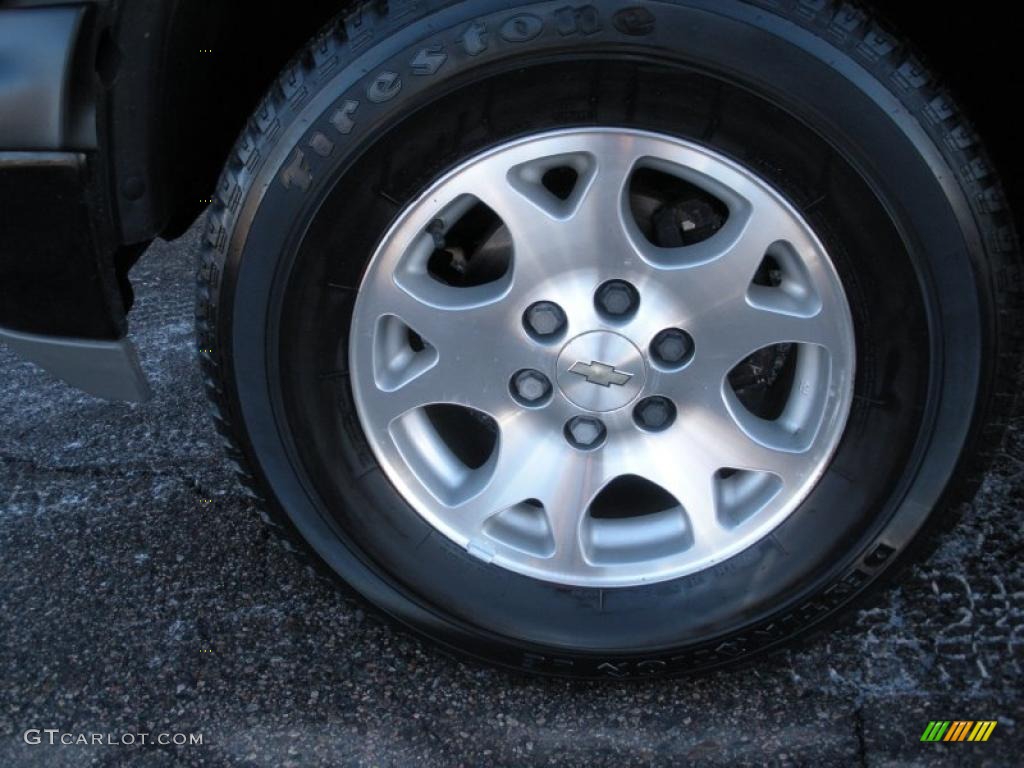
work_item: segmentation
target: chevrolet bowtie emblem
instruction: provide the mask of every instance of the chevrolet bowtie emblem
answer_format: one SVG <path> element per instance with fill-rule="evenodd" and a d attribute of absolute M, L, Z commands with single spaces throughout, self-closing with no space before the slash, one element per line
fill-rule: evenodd
<path fill-rule="evenodd" d="M 612 385 L 620 386 L 624 385 L 632 378 L 633 374 L 618 370 L 612 366 L 601 362 L 592 361 L 588 364 L 578 360 L 569 368 L 569 372 L 585 377 L 588 382 L 605 387 Z"/>

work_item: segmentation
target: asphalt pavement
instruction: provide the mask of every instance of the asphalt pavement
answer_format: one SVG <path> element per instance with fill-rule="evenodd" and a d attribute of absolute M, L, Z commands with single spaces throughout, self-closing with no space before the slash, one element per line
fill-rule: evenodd
<path fill-rule="evenodd" d="M 853 624 L 807 647 L 744 670 L 676 681 L 594 684 L 523 678 L 455 659 L 382 621 L 307 571 L 295 557 L 268 539 L 254 506 L 235 483 L 207 414 L 193 351 L 193 278 L 199 226 L 177 241 L 155 243 L 131 273 L 138 297 L 130 327 L 156 394 L 147 404 L 108 403 L 77 392 L 0 348 L 0 766 L 170 765 L 577 766 L 688 765 L 761 766 L 1020 765 L 1024 754 L 1022 675 L 1024 640 L 1024 575 L 1020 497 L 1024 495 L 1024 423 L 1015 423 L 1005 453 L 957 528 L 948 532 L 937 552 L 876 608 L 860 612 Z M 930 720 L 998 720 L 987 743 L 922 743 L 919 738 Z M 138 744 L 140 734 L 201 734 L 202 745 Z M 136 743 L 60 744 L 81 735 Z M 26 743 L 26 732 L 39 729 L 41 744 Z M 52 746 L 44 729 L 59 729 Z"/>

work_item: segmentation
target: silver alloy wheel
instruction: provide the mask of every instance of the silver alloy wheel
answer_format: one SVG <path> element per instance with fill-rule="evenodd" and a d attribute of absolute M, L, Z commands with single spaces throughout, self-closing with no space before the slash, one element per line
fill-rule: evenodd
<path fill-rule="evenodd" d="M 509 142 L 462 163 L 407 207 L 381 242 L 365 273 L 355 307 L 350 340 L 350 370 L 359 418 L 376 458 L 404 499 L 437 530 L 479 558 L 519 573 L 557 583 L 598 587 L 649 583 L 697 572 L 740 552 L 768 534 L 799 505 L 824 471 L 845 427 L 852 396 L 855 357 L 852 321 L 841 282 L 823 247 L 805 221 L 780 195 L 746 169 L 703 146 L 634 129 L 559 130 Z M 630 206 L 631 178 L 643 169 L 677 179 L 720 202 L 728 214 L 716 232 L 694 244 L 664 247 L 653 243 Z M 768 416 L 751 409 L 732 383 L 731 372 L 762 349 L 790 360 L 782 404 Z M 432 267 L 439 252 L 465 270 L 468 255 L 446 242 L 482 202 L 497 223 L 468 258 L 492 265 L 488 275 L 461 283 Z M 665 329 L 682 329 L 692 341 L 692 354 L 676 366 L 651 353 L 651 344 Z M 628 502 L 655 499 L 647 509 L 608 513 L 600 501 L 621 482 Z M 660 401 L 646 412 L 665 417 L 664 398 L 675 408 L 664 428 L 647 429 L 636 411 L 653 396 Z M 636 294 L 598 294 L 608 281 L 620 281 Z M 536 317 L 527 311 L 538 302 L 552 303 L 564 313 L 564 323 L 544 305 Z M 561 169 L 572 183 L 553 191 L 548 177 Z M 769 258 L 774 279 L 754 280 Z"/>

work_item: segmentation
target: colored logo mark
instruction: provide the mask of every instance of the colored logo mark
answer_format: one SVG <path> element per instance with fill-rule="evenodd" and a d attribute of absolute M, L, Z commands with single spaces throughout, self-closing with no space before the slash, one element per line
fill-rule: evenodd
<path fill-rule="evenodd" d="M 926 742 L 951 741 L 988 741 L 998 721 L 930 721 L 920 740 Z"/>

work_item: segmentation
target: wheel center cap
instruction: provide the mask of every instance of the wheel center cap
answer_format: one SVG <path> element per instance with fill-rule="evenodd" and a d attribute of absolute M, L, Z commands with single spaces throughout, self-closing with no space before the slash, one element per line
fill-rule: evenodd
<path fill-rule="evenodd" d="M 557 364 L 557 381 L 559 389 L 568 400 L 581 408 L 596 412 L 608 412 L 624 407 L 634 400 L 643 388 L 646 376 L 646 367 L 640 350 L 625 337 L 610 331 L 592 331 L 580 335 L 567 342 L 560 353 Z"/>

